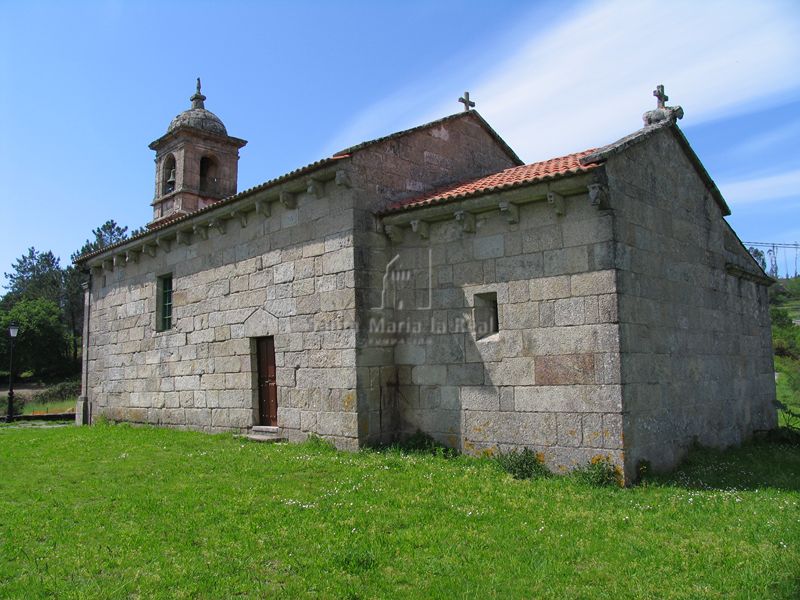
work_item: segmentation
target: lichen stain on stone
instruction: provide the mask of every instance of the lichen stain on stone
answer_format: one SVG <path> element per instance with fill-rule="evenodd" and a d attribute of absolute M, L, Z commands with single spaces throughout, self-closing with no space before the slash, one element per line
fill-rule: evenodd
<path fill-rule="evenodd" d="M 345 394 L 343 398 L 343 407 L 345 411 L 352 411 L 355 406 L 355 395 L 352 391 Z"/>

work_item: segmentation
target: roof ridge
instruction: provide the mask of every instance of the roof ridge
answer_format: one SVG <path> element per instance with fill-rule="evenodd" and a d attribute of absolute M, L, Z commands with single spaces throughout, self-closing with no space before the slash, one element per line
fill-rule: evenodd
<path fill-rule="evenodd" d="M 503 139 L 476 110 L 472 109 L 471 110 L 454 113 L 427 123 L 402 130 L 376 138 L 362 142 L 339 151 L 333 154 L 333 157 L 352 154 L 373 145 L 401 137 L 445 123 L 469 116 L 475 118 L 480 126 L 484 128 L 489 135 L 498 143 L 506 154 L 515 162 L 522 166 L 524 163 L 508 144 Z"/>

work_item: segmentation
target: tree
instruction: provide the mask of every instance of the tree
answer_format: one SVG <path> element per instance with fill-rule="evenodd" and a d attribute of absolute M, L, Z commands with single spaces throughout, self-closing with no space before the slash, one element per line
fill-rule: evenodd
<path fill-rule="evenodd" d="M 62 375 L 68 372 L 71 366 L 67 354 L 67 335 L 61 319 L 61 309 L 55 302 L 42 298 L 26 298 L 17 302 L 10 310 L 0 312 L 0 331 L 7 331 L 9 324 L 13 322 L 19 326 L 19 332 L 14 344 L 14 370 L 17 374 L 27 371 L 32 371 L 38 376 Z M 8 336 L 0 336 L 2 343 L 2 355 L 3 365 L 9 364 L 8 347 Z"/>
<path fill-rule="evenodd" d="M 121 227 L 113 220 L 107 220 L 104 224 L 97 228 L 91 231 L 95 237 L 94 241 L 86 240 L 82 248 L 70 257 L 73 261 L 83 254 L 96 251 L 123 240 L 127 238 L 128 227 Z"/>
<path fill-rule="evenodd" d="M 753 247 L 749 247 L 748 250 L 751 255 L 766 273 L 767 267 L 766 258 L 763 251 L 757 248 Z"/>
<path fill-rule="evenodd" d="M 62 303 L 64 318 L 70 332 L 72 358 L 77 361 L 78 347 L 78 340 L 82 337 L 83 321 L 83 310 L 84 298 L 82 285 L 87 275 L 74 265 L 70 265 L 63 270 L 62 283 L 63 299 Z M 95 240 L 87 240 L 81 248 L 70 256 L 73 262 L 81 255 L 99 250 L 127 238 L 127 227 L 121 227 L 113 219 L 107 221 L 99 227 L 92 230 Z"/>
<path fill-rule="evenodd" d="M 13 273 L 5 273 L 5 277 L 8 282 L 9 291 L 3 299 L 3 304 L 6 308 L 23 299 L 42 298 L 60 305 L 62 277 L 59 259 L 50 251 L 40 252 L 31 246 L 26 254 L 16 260 L 12 267 Z"/>

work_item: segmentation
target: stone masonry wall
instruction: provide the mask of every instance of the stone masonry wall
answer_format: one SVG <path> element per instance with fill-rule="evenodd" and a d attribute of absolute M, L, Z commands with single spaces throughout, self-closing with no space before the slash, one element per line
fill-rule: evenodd
<path fill-rule="evenodd" d="M 560 217 L 545 200 L 520 205 L 519 223 L 512 224 L 497 210 L 476 214 L 475 232 L 468 232 L 452 217 L 430 223 L 427 239 L 406 229 L 402 241 L 392 245 L 390 255 L 398 257 L 392 271 L 399 273 L 385 298 L 385 310 L 373 312 L 373 318 L 386 324 L 372 329 L 369 342 L 393 347 L 397 378 L 383 385 L 383 398 L 394 398 L 397 425 L 403 437 L 420 430 L 449 445 L 471 453 L 527 447 L 542 452 L 551 468 L 566 469 L 602 454 L 622 465 L 622 432 L 616 289 L 611 250 L 612 230 L 611 215 L 592 207 L 586 194 L 566 198 L 566 214 Z M 473 312 L 475 295 L 490 292 L 497 293 L 500 332 L 477 340 Z"/>
<path fill-rule="evenodd" d="M 251 212 L 244 227 L 237 218 L 226 221 L 224 234 L 211 227 L 206 240 L 194 234 L 189 245 L 169 241 L 170 249 L 159 248 L 154 258 L 143 253 L 137 260 L 93 276 L 89 358 L 89 396 L 96 414 L 112 419 L 215 431 L 245 429 L 257 422 L 257 392 L 254 374 L 254 337 L 275 335 L 279 425 L 290 439 L 303 439 L 310 431 L 331 438 L 342 448 L 357 448 L 355 337 L 352 324 L 355 320 L 352 192 L 327 180 L 323 198 L 303 193 L 297 195 L 297 207 L 291 210 L 273 202 L 271 216 L 264 218 Z M 169 272 L 173 277 L 173 328 L 164 332 L 156 331 L 156 278 Z"/>
<path fill-rule="evenodd" d="M 514 166 L 515 162 L 481 124 L 473 113 L 465 113 L 428 128 L 424 128 L 371 145 L 353 155 L 354 191 L 356 195 L 355 227 L 356 251 L 356 297 L 358 321 L 357 361 L 358 369 L 359 435 L 363 444 L 387 443 L 397 438 L 399 431 L 396 387 L 398 376 L 392 344 L 378 343 L 369 334 L 370 324 L 377 314 L 374 308 L 380 306 L 383 281 L 387 264 L 395 254 L 383 230 L 381 220 L 377 215 L 389 202 L 426 193 L 452 183 L 466 181 Z"/>
<path fill-rule="evenodd" d="M 740 264 L 754 272 L 759 272 L 726 223 L 719 209 L 669 130 L 608 160 L 607 171 L 615 218 L 616 262 L 618 276 L 626 473 L 633 475 L 638 460 L 647 460 L 657 469 L 673 468 L 693 443 L 722 448 L 743 441 L 755 430 L 775 427 L 775 396 L 768 305 L 766 287 L 728 274 L 725 269 L 726 263 Z"/>

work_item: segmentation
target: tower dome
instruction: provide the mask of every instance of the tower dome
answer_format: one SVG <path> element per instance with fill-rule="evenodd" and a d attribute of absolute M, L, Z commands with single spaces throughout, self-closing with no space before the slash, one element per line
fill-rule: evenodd
<path fill-rule="evenodd" d="M 221 120 L 213 113 L 204 108 L 204 102 L 206 98 L 201 92 L 201 85 L 200 78 L 197 78 L 196 92 L 190 99 L 192 103 L 191 108 L 178 114 L 170 123 L 166 133 L 169 133 L 181 127 L 189 127 L 205 131 L 219 135 L 227 136 L 227 131 Z"/>

